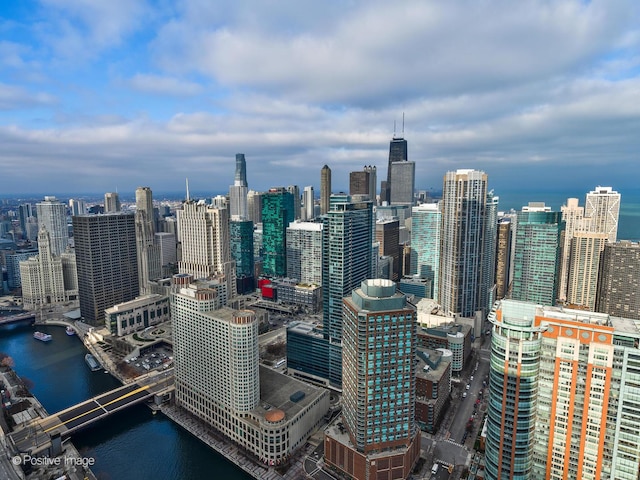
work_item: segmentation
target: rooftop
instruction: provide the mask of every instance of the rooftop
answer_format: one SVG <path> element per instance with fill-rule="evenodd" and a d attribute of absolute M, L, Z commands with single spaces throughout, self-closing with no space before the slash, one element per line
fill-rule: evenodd
<path fill-rule="evenodd" d="M 254 411 L 269 421 L 274 423 L 284 419 L 291 419 L 321 396 L 326 394 L 325 390 L 321 388 L 315 387 L 278 372 L 268 367 L 260 365 L 260 404 Z M 298 392 L 302 392 L 305 395 L 296 402 L 291 400 L 291 396 Z M 299 393 L 295 398 L 302 397 Z"/>

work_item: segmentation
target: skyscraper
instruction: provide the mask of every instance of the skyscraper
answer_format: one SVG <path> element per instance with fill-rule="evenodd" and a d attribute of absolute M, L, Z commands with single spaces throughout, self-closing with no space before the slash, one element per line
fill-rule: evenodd
<path fill-rule="evenodd" d="M 234 183 L 229 189 L 229 206 L 231 218 L 237 220 L 246 220 L 248 215 L 247 208 L 247 200 L 248 188 L 246 176 L 246 162 L 244 154 L 238 153 L 240 154 L 236 154 L 236 165 Z"/>
<path fill-rule="evenodd" d="M 604 233 L 598 233 L 576 232 L 571 240 L 570 246 L 568 286 L 566 301 L 570 306 L 586 308 L 593 311 L 595 308 L 598 276 L 601 254 L 607 241 L 607 235 Z"/>
<path fill-rule="evenodd" d="M 349 173 L 349 194 L 353 196 L 354 195 L 369 195 L 370 182 L 370 173 L 366 171 L 354 171 Z"/>
<path fill-rule="evenodd" d="M 485 215 L 487 200 L 487 175 L 481 171 L 460 169 L 445 174 L 443 187 L 442 210 L 443 224 L 441 238 L 441 254 L 439 296 L 439 302 L 447 313 L 467 317 L 474 316 L 477 310 L 481 310 L 486 306 L 481 304 L 480 292 L 485 228 Z"/>
<path fill-rule="evenodd" d="M 514 269 L 511 299 L 538 303 L 544 305 L 554 305 L 557 299 L 561 243 L 564 227 L 560 212 L 553 212 L 544 203 L 536 202 L 530 202 L 518 215 L 515 250 Z"/>
<path fill-rule="evenodd" d="M 287 191 L 291 194 L 293 198 L 293 202 L 294 206 L 293 205 L 294 220 L 299 220 L 301 217 L 301 199 L 299 187 L 296 185 L 291 185 L 287 187 Z"/>
<path fill-rule="evenodd" d="M 393 163 L 404 162 L 408 162 L 408 146 L 407 142 L 403 137 L 396 137 L 394 130 L 394 135 L 390 143 L 389 151 L 387 175 L 386 182 L 381 189 L 381 202 L 387 201 L 387 204 L 391 204 L 392 200 L 393 182 L 392 167 Z M 403 134 L 404 132 L 404 121 L 403 123 Z M 404 188 L 400 184 L 398 187 Z M 384 192 L 384 197 L 382 196 Z"/>
<path fill-rule="evenodd" d="M 330 210 L 324 220 L 323 241 L 323 302 L 324 330 L 325 336 L 336 341 L 340 341 L 342 336 L 342 298 L 349 295 L 364 280 L 372 277 L 371 266 L 371 255 L 373 239 L 373 218 L 372 203 L 368 201 L 353 202 L 350 196 L 338 194 L 333 194 L 331 198 Z"/>
<path fill-rule="evenodd" d="M 272 188 L 264 195 L 263 200 L 262 220 L 263 228 L 263 271 L 266 276 L 281 277 L 285 277 L 287 272 L 286 259 L 286 230 L 290 223 L 294 221 L 294 202 L 293 195 L 282 187 Z"/>
<path fill-rule="evenodd" d="M 615 242 L 617 238 L 617 234 L 619 214 L 621 195 L 610 187 L 604 187 L 598 186 L 592 191 L 587 193 L 584 216 L 588 221 L 588 231 L 595 233 L 606 233 L 609 242 Z"/>
<path fill-rule="evenodd" d="M 558 299 L 562 302 L 566 301 L 567 297 L 568 282 L 570 266 L 570 260 L 571 242 L 576 232 L 584 230 L 584 207 L 579 206 L 579 200 L 576 198 L 568 198 L 565 205 L 561 206 L 562 219 L 565 223 L 565 230 L 563 239 L 561 263 L 560 265 L 558 295 Z"/>
<path fill-rule="evenodd" d="M 415 397 L 416 313 L 414 308 L 407 303 L 404 294 L 396 292 L 396 284 L 388 279 L 363 280 L 360 287 L 343 300 L 343 420 L 348 439 L 335 427 L 328 429 L 325 438 L 325 459 L 328 464 L 357 480 L 373 478 L 407 478 L 419 456 L 420 450 L 420 432 L 415 421 Z"/>
<path fill-rule="evenodd" d="M 510 280 L 510 262 L 512 246 L 511 237 L 512 239 L 511 222 L 508 217 L 504 217 L 499 220 L 497 231 L 496 264 L 495 272 L 496 294 L 496 300 L 500 300 L 506 296 L 509 288 Z"/>
<path fill-rule="evenodd" d="M 314 191 L 313 186 L 304 186 L 303 198 L 304 214 L 302 220 L 307 221 L 312 220 L 315 216 L 314 208 L 315 206 L 315 202 Z"/>
<path fill-rule="evenodd" d="M 259 365 L 258 322 L 254 311 L 220 308 L 217 292 L 198 282 L 194 283 L 187 277 L 188 285 L 172 295 L 171 307 L 174 336 L 175 380 L 175 395 L 176 405 L 201 419 L 230 441 L 238 445 L 265 464 L 271 466 L 283 463 L 305 444 L 310 434 L 318 427 L 329 407 L 329 394 L 322 389 L 310 386 L 267 368 Z"/>
<path fill-rule="evenodd" d="M 236 267 L 237 289 L 238 294 L 245 294 L 255 289 L 254 274 L 255 265 L 254 260 L 253 223 L 249 220 L 232 220 L 230 223 L 230 238 L 231 258 L 235 263 Z"/>
<path fill-rule="evenodd" d="M 489 480 L 560 478 L 597 480 L 603 478 L 636 479 L 640 466 L 640 438 L 635 434 L 640 428 L 640 418 L 637 414 L 638 385 L 636 371 L 640 368 L 639 327 L 628 320 L 603 314 L 503 299 L 489 317 L 495 326 L 493 330 L 489 383 L 490 400 L 488 409 L 485 457 L 485 477 Z"/>
<path fill-rule="evenodd" d="M 121 205 L 118 193 L 116 192 L 107 192 L 104 196 L 104 213 L 115 213 L 121 211 Z"/>
<path fill-rule="evenodd" d="M 63 253 L 59 256 L 52 255 L 51 244 L 48 232 L 43 227 L 38 234 L 38 255 L 20 262 L 20 272 L 22 291 L 23 306 L 25 310 L 32 310 L 54 304 L 60 304 L 65 302 L 77 300 L 78 290 L 75 255 L 71 253 Z"/>
<path fill-rule="evenodd" d="M 69 238 L 67 222 L 66 208 L 65 204 L 61 203 L 53 196 L 45 196 L 44 201 L 36 204 L 38 220 L 40 227 L 44 227 L 48 231 L 51 244 L 51 253 L 56 256 L 59 256 L 66 251 L 69 242 Z"/>
<path fill-rule="evenodd" d="M 74 233 L 80 307 L 81 313 L 87 323 L 94 325 L 103 324 L 105 317 L 105 309 L 117 304 L 132 300 L 139 294 L 139 282 L 136 246 L 136 226 L 133 214 L 116 213 L 116 214 L 81 215 L 72 217 Z"/>
<path fill-rule="evenodd" d="M 149 293 L 149 281 L 161 278 L 162 274 L 160 248 L 155 241 L 155 228 L 152 192 L 149 187 L 138 187 L 135 192 L 136 200 L 136 210 L 135 214 L 137 257 L 138 263 L 139 285 L 141 294 Z"/>
<path fill-rule="evenodd" d="M 604 246 L 600 268 L 596 305 L 596 310 L 611 315 L 640 320 L 640 243 L 623 240 L 615 243 L 609 243 Z"/>
<path fill-rule="evenodd" d="M 391 163 L 391 184 L 389 196 L 389 203 L 392 205 L 414 205 L 415 177 L 415 162 L 405 161 Z"/>
<path fill-rule="evenodd" d="M 483 312 L 483 316 L 485 319 L 491 309 L 496 296 L 496 284 L 495 279 L 496 257 L 497 229 L 497 221 L 499 197 L 494 195 L 493 190 L 487 193 L 483 239 L 483 248 L 481 266 L 481 279 L 479 287 L 479 305 Z"/>
<path fill-rule="evenodd" d="M 437 300 L 440 274 L 440 259 L 442 216 L 438 203 L 432 203 L 430 204 L 422 204 L 412 208 L 411 225 L 411 273 L 417 275 L 421 278 L 431 280 L 430 297 Z"/>
<path fill-rule="evenodd" d="M 368 192 L 369 198 L 375 206 L 377 203 L 377 171 L 376 166 L 369 165 L 364 167 L 364 171 L 369 174 L 369 185 Z"/>
<path fill-rule="evenodd" d="M 332 195 L 330 209 L 323 221 L 323 271 L 322 275 L 323 297 L 323 335 L 330 343 L 339 345 L 342 338 L 342 299 L 350 294 L 364 280 L 373 277 L 372 267 L 373 219 L 372 201 L 353 202 L 348 195 Z M 342 373 L 342 355 L 328 360 L 331 373 L 331 380 L 340 385 Z"/>
<path fill-rule="evenodd" d="M 218 209 L 208 206 L 202 201 L 187 199 L 183 204 L 183 209 L 177 211 L 178 232 L 182 255 L 178 265 L 179 273 L 192 275 L 197 279 L 207 279 L 218 278 L 226 285 L 226 301 L 234 296 L 236 292 L 235 266 L 231 259 L 230 248 L 229 217 L 227 208 Z"/>
<path fill-rule="evenodd" d="M 301 283 L 308 284 L 322 285 L 322 279 L 323 251 L 322 245 L 323 233 L 323 224 L 311 222 L 295 222 L 290 224 L 286 231 L 287 239 L 287 271 L 286 276 L 297 280 Z"/>
<path fill-rule="evenodd" d="M 34 217 L 36 213 L 31 203 L 27 203 L 19 205 L 18 210 L 18 215 L 21 229 L 23 233 L 24 237 L 27 237 L 27 225 L 29 218 Z"/>
<path fill-rule="evenodd" d="M 87 209 L 85 200 L 79 199 L 69 199 L 69 207 L 72 215 L 82 215 L 87 213 Z"/>
<path fill-rule="evenodd" d="M 328 165 L 324 165 L 321 170 L 321 184 L 320 189 L 321 197 L 320 202 L 321 210 L 321 214 L 326 214 L 329 210 L 330 206 L 331 186 L 331 170 Z"/>
<path fill-rule="evenodd" d="M 376 221 L 375 228 L 375 239 L 380 245 L 379 255 L 388 256 L 392 260 L 390 280 L 397 282 L 402 275 L 402 268 L 400 252 L 399 229 L 399 222 L 397 218 L 384 218 Z"/>
<path fill-rule="evenodd" d="M 254 225 L 262 223 L 262 200 L 264 195 L 263 193 L 250 190 L 247 195 L 247 203 L 248 219 L 252 221 Z"/>

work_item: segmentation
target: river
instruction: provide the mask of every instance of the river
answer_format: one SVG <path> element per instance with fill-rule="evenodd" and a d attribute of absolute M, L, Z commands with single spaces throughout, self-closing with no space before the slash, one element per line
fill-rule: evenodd
<path fill-rule="evenodd" d="M 143 405 L 137 405 L 116 414 L 73 435 L 72 440 L 83 457 L 93 458 L 96 462 L 92 469 L 99 480 L 182 480 L 212 478 L 239 480 L 250 480 L 249 476 L 160 413 L 153 415 L 150 409 Z M 14 359 L 16 372 L 21 377 L 27 379 L 33 393 L 50 414 L 120 385 L 118 381 L 102 371 L 91 372 L 84 361 L 85 349 L 78 337 L 66 335 L 64 328 L 39 326 L 38 329 L 52 335 L 54 340 L 45 344 L 32 338 L 35 328 L 26 323 L 20 323 L 0 327 L 0 351 L 8 354 Z"/>

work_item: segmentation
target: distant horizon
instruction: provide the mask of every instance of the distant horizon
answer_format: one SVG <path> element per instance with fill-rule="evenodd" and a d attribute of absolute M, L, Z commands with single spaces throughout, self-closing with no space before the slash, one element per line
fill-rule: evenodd
<path fill-rule="evenodd" d="M 639 118 L 640 59 L 639 8 L 637 0 L 600 1 L 440 2 L 433 0 L 310 2 L 234 2 L 214 3 L 190 0 L 180 2 L 41 0 L 2 3 L 3 40 L 0 44 L 0 138 L 3 148 L 0 164 L 4 192 L 21 195 L 53 187 L 60 192 L 133 191 L 141 180 L 157 191 L 174 192 L 187 176 L 193 192 L 224 192 L 234 181 L 235 154 L 245 153 L 248 184 L 258 191 L 275 184 L 318 185 L 322 165 L 330 166 L 334 183 L 344 190 L 350 173 L 370 164 L 386 176 L 390 141 L 399 137 L 408 141 L 408 160 L 416 162 L 415 183 L 426 190 L 441 189 L 444 173 L 466 167 L 486 171 L 492 188 L 524 189 L 590 185 L 599 182 L 615 185 L 620 192 L 637 184 L 630 170 L 640 159 Z"/>

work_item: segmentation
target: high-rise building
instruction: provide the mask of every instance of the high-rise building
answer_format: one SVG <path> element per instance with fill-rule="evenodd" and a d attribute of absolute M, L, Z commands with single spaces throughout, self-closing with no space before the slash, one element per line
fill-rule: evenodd
<path fill-rule="evenodd" d="M 303 328 L 300 324 L 288 334 L 287 352 L 289 373 L 295 376 L 339 388 L 342 382 L 342 299 L 350 294 L 364 280 L 372 277 L 377 265 L 373 260 L 374 256 L 372 203 L 368 201 L 354 201 L 346 194 L 333 194 L 331 198 L 330 210 L 323 218 L 322 261 L 322 279 L 323 323 L 321 332 L 315 328 Z"/>
<path fill-rule="evenodd" d="M 389 205 L 391 202 L 391 192 L 393 188 L 392 177 L 392 164 L 398 162 L 404 162 L 408 161 L 408 145 L 406 140 L 401 137 L 396 137 L 394 131 L 394 136 L 390 143 L 389 151 L 387 175 L 386 183 L 381 186 L 381 202 L 386 201 Z M 383 192 L 386 196 L 382 196 Z"/>
<path fill-rule="evenodd" d="M 281 187 L 276 188 L 272 188 L 264 195 L 263 200 L 262 222 L 263 228 L 263 271 L 265 275 L 275 277 L 283 277 L 287 275 L 286 256 L 286 230 L 290 223 L 294 221 L 294 202 L 293 195 Z"/>
<path fill-rule="evenodd" d="M 404 294 L 396 292 L 396 284 L 388 279 L 364 280 L 360 287 L 343 300 L 343 332 L 342 339 L 343 361 L 343 422 L 347 434 L 342 433 L 337 425 L 326 430 L 324 451 L 327 464 L 354 479 L 361 480 L 372 478 L 407 479 L 420 454 L 420 432 L 415 421 L 415 397 L 416 375 L 414 364 L 416 352 L 416 311 L 406 301 Z"/>
<path fill-rule="evenodd" d="M 161 278 L 162 274 L 162 268 L 160 247 L 155 243 L 155 222 L 152 193 L 150 187 L 138 187 L 135 192 L 136 200 L 136 209 L 135 216 L 138 269 L 140 293 L 144 294 L 149 293 L 149 281 Z"/>
<path fill-rule="evenodd" d="M 391 162 L 391 186 L 389 196 L 389 203 L 392 205 L 414 205 L 415 177 L 415 162 L 411 161 Z"/>
<path fill-rule="evenodd" d="M 72 216 L 77 215 L 82 215 L 87 213 L 87 209 L 85 200 L 79 199 L 69 199 L 69 205 L 70 211 Z"/>
<path fill-rule="evenodd" d="M 330 206 L 331 186 L 331 170 L 328 165 L 324 165 L 321 170 L 321 180 L 320 193 L 321 197 L 320 199 L 321 213 L 322 215 L 326 214 L 329 210 Z"/>
<path fill-rule="evenodd" d="M 159 232 L 155 234 L 155 242 L 158 246 L 160 250 L 160 257 L 162 266 L 177 264 L 177 247 L 176 236 L 174 233 L 164 232 Z"/>
<path fill-rule="evenodd" d="M 222 435 L 269 466 L 280 464 L 295 454 L 306 442 L 311 433 L 318 427 L 329 407 L 329 393 L 323 390 L 306 384 L 259 365 L 258 322 L 254 311 L 220 308 L 217 292 L 206 285 L 191 283 L 172 295 L 171 306 L 174 337 L 175 381 L 175 395 L 176 405 L 201 419 Z"/>
<path fill-rule="evenodd" d="M 311 222 L 294 222 L 289 225 L 286 231 L 287 238 L 286 242 L 287 246 L 287 277 L 298 280 L 300 283 L 307 284 L 322 285 L 322 279 L 323 251 L 322 245 L 323 233 L 323 224 Z"/>
<path fill-rule="evenodd" d="M 308 221 L 312 220 L 315 216 L 314 208 L 315 204 L 314 191 L 313 186 L 305 186 L 303 193 L 303 210 L 302 221 Z"/>
<path fill-rule="evenodd" d="M 230 223 L 230 237 L 231 259 L 235 262 L 236 268 L 236 281 L 238 294 L 244 294 L 255 290 L 254 273 L 255 264 L 254 259 L 253 224 L 250 220 L 232 220 Z"/>
<path fill-rule="evenodd" d="M 564 225 L 560 212 L 554 212 L 542 202 L 531 202 L 518 213 L 515 249 L 514 270 L 511 295 L 511 299 L 538 303 L 544 305 L 554 305 L 557 299 L 561 246 Z"/>
<path fill-rule="evenodd" d="M 43 227 L 38 234 L 38 254 L 20 263 L 20 271 L 22 290 L 23 306 L 25 310 L 33 310 L 55 304 L 59 304 L 77 300 L 78 290 L 75 255 L 71 253 L 63 253 L 59 256 L 52 255 L 51 244 L 48 232 Z"/>
<path fill-rule="evenodd" d="M 5 253 L 4 258 L 5 265 L 7 272 L 7 285 L 9 289 L 19 288 L 21 284 L 20 263 L 34 256 L 38 255 L 38 249 L 34 248 L 18 249 L 11 253 Z"/>
<path fill-rule="evenodd" d="M 375 226 L 375 241 L 380 244 L 379 255 L 391 257 L 391 276 L 386 278 L 397 282 L 402 274 L 402 266 L 400 259 L 399 222 L 396 217 L 377 220 Z"/>
<path fill-rule="evenodd" d="M 103 325 L 105 316 L 105 308 L 134 299 L 139 293 L 139 278 L 137 269 L 136 230 L 134 214 L 117 213 L 113 214 L 81 215 L 72 217 L 75 245 L 79 297 L 81 313 L 87 323 L 94 325 Z"/>
<path fill-rule="evenodd" d="M 579 200 L 576 198 L 568 198 L 565 205 L 561 206 L 562 219 L 565 223 L 565 229 L 561 254 L 562 253 L 559 276 L 558 299 L 563 303 L 567 298 L 568 282 L 570 266 L 570 262 L 571 242 L 575 233 L 584 230 L 584 207 L 579 206 Z"/>
<path fill-rule="evenodd" d="M 354 195 L 365 195 L 369 196 L 370 180 L 370 173 L 366 171 L 354 171 L 349 173 L 349 194 L 353 196 Z"/>
<path fill-rule="evenodd" d="M 223 304 L 236 294 L 235 266 L 231 259 L 230 247 L 229 216 L 227 209 L 208 206 L 202 201 L 187 199 L 183 204 L 182 210 L 177 210 L 178 236 L 181 247 L 181 258 L 178 264 L 178 273 L 191 275 L 197 279 L 211 279 L 216 278 L 226 285 L 226 298 Z"/>
<path fill-rule="evenodd" d="M 325 336 L 333 340 L 340 341 L 342 334 L 342 313 L 341 300 L 352 292 L 364 280 L 372 277 L 371 266 L 371 255 L 373 239 L 373 220 L 372 203 L 368 201 L 353 202 L 350 196 L 338 194 L 333 194 L 331 198 L 330 210 L 324 220 L 323 238 L 323 308 Z"/>
<path fill-rule="evenodd" d="M 437 203 L 419 204 L 412 208 L 411 223 L 411 266 L 410 273 L 424 279 L 430 280 L 431 284 L 429 298 L 438 299 L 438 287 L 440 271 L 440 258 L 442 215 Z"/>
<path fill-rule="evenodd" d="M 236 154 L 236 165 L 234 183 L 229 189 L 229 207 L 231 219 L 238 220 L 246 220 L 248 215 L 247 206 L 247 200 L 248 188 L 246 176 L 246 162 L 244 154 L 238 153 L 240 154 Z"/>
<path fill-rule="evenodd" d="M 495 279 L 496 285 L 496 300 L 500 300 L 507 295 L 510 283 L 510 264 L 512 245 L 511 238 L 512 240 L 511 222 L 508 217 L 503 217 L 498 221 L 497 234 Z"/>
<path fill-rule="evenodd" d="M 66 251 L 69 241 L 69 236 L 67 222 L 66 205 L 60 202 L 53 196 L 45 196 L 44 201 L 36 204 L 38 221 L 39 225 L 47 230 L 51 243 L 51 253 L 56 256 L 59 256 Z"/>
<path fill-rule="evenodd" d="M 339 344 L 342 337 L 342 298 L 349 295 L 364 280 L 373 277 L 372 266 L 373 220 L 372 201 L 353 202 L 348 195 L 331 195 L 330 210 L 324 218 L 323 241 L 323 321 L 324 337 L 331 343 Z M 333 383 L 341 384 L 342 364 L 341 357 L 329 359 Z"/>
<path fill-rule="evenodd" d="M 640 320 L 640 243 L 623 240 L 615 243 L 606 244 L 603 251 L 598 282 L 596 304 L 596 310 L 611 315 Z"/>
<path fill-rule="evenodd" d="M 606 233 L 608 237 L 608 242 L 615 242 L 617 238 L 617 233 L 621 195 L 610 187 L 604 187 L 598 186 L 592 191 L 587 193 L 584 216 L 588 223 L 587 228 L 589 232 L 596 233 Z"/>
<path fill-rule="evenodd" d="M 484 308 L 480 301 L 480 294 L 486 214 L 487 194 L 487 175 L 481 171 L 465 169 L 445 173 L 441 206 L 442 218 L 440 280 L 438 290 L 440 304 L 448 314 L 471 317 Z"/>
<path fill-rule="evenodd" d="M 564 478 L 597 480 L 601 478 L 636 479 L 640 468 L 640 437 L 634 433 L 640 429 L 640 418 L 637 414 L 637 396 L 640 390 L 636 373 L 640 367 L 639 330 L 637 325 L 627 319 L 596 313 L 502 299 L 490 316 L 493 327 L 489 389 L 490 398 L 486 425 L 485 476 L 488 480 Z"/>
<path fill-rule="evenodd" d="M 24 236 L 27 237 L 27 224 L 30 218 L 35 217 L 36 213 L 35 209 L 33 207 L 31 203 L 25 203 L 18 206 L 18 215 L 20 223 L 20 226 Z"/>
<path fill-rule="evenodd" d="M 595 308 L 598 276 L 601 254 L 607 241 L 607 235 L 603 233 L 576 232 L 573 237 L 570 244 L 569 271 L 567 295 L 566 301 L 569 306 L 576 308 L 580 307 L 593 311 Z"/>
<path fill-rule="evenodd" d="M 364 171 L 369 174 L 369 185 L 368 192 L 369 198 L 375 206 L 377 203 L 377 171 L 376 166 L 369 165 L 364 167 Z"/>
<path fill-rule="evenodd" d="M 481 265 L 481 279 L 479 287 L 479 305 L 482 309 L 484 319 L 488 315 L 496 297 L 496 284 L 495 280 L 496 258 L 498 211 L 499 197 L 494 195 L 493 190 L 487 193 L 487 200 L 485 214 L 483 241 L 483 249 Z"/>
<path fill-rule="evenodd" d="M 121 203 L 117 192 L 107 192 L 104 196 L 104 213 L 115 213 L 121 211 Z"/>
<path fill-rule="evenodd" d="M 287 187 L 287 191 L 292 194 L 293 200 L 294 216 L 294 220 L 299 220 L 301 217 L 301 198 L 299 188 L 297 185 L 291 185 Z"/>
<path fill-rule="evenodd" d="M 262 205 L 263 193 L 250 190 L 247 195 L 247 208 L 248 220 L 252 221 L 254 225 L 262 224 Z"/>

